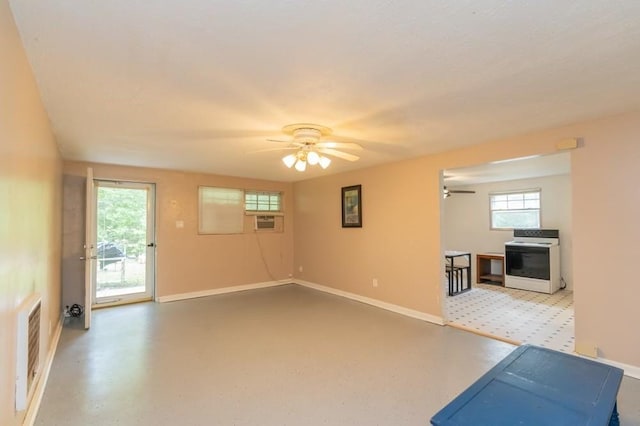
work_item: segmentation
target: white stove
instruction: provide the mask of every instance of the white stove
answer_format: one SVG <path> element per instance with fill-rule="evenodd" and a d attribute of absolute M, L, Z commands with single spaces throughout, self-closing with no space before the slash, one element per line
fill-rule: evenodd
<path fill-rule="evenodd" d="M 559 231 L 548 229 L 514 229 L 514 241 L 505 243 L 505 287 L 546 293 L 551 294 L 560 289 L 560 274 Z"/>
<path fill-rule="evenodd" d="M 506 245 L 521 246 L 542 247 L 554 246 L 559 245 L 559 242 L 547 242 L 525 241 L 520 241 L 514 240 L 506 243 L 504 244 Z"/>

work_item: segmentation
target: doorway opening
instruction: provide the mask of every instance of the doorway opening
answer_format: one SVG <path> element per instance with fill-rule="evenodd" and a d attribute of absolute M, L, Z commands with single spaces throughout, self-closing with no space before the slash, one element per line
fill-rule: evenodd
<path fill-rule="evenodd" d="M 570 153 L 560 153 L 455 169 L 444 170 L 441 184 L 450 191 L 441 200 L 441 226 L 443 262 L 447 251 L 468 252 L 470 256 L 461 260 L 462 266 L 471 268 L 471 274 L 454 276 L 454 280 L 471 280 L 461 283 L 461 288 L 471 289 L 450 297 L 448 289 L 450 284 L 443 266 L 443 316 L 449 325 L 514 343 L 529 343 L 567 352 L 574 351 L 574 333 L 571 224 L 571 186 Z M 515 194 L 534 188 L 540 191 L 540 228 L 558 229 L 560 233 L 560 270 L 564 289 L 552 294 L 548 294 L 505 287 L 505 243 L 514 240 L 513 230 L 495 226 L 492 219 L 495 212 L 491 201 L 500 193 Z"/>
<path fill-rule="evenodd" d="M 94 234 L 96 262 L 92 277 L 93 283 L 92 305 L 96 307 L 136 302 L 153 299 L 155 288 L 155 184 L 146 183 L 95 180 L 94 203 Z"/>

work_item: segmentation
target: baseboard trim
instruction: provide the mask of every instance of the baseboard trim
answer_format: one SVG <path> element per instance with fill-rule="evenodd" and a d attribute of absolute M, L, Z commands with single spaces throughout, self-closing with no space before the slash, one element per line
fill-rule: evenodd
<path fill-rule="evenodd" d="M 299 279 L 286 279 L 282 280 L 234 286 L 195 292 L 183 293 L 159 297 L 155 300 L 162 303 L 190 299 L 223 294 L 278 286 L 288 284 L 294 284 L 353 300 L 416 319 L 439 325 L 448 325 L 455 328 L 520 346 L 521 342 L 481 332 L 477 330 L 445 322 L 442 317 L 425 313 L 382 301 L 307 281 Z M 625 375 L 633 378 L 640 379 L 640 367 L 626 364 L 598 357 L 597 361 L 623 369 Z M 61 321 L 55 340 L 56 347 L 62 328 Z M 54 349 L 46 371 L 47 377 L 53 357 Z M 38 396 L 38 407 L 42 395 L 35 394 L 33 404 Z M 25 425 L 31 425 L 25 418 Z M 46 384 L 46 376 L 42 385 Z M 35 392 L 43 392 L 38 388 Z M 36 419 L 34 414 L 32 421 Z M 31 411 L 31 405 L 28 410 Z"/>
<path fill-rule="evenodd" d="M 622 363 L 615 361 L 610 360 L 603 358 L 596 358 L 595 360 L 599 362 L 623 369 L 624 371 L 624 375 L 636 379 L 640 379 L 640 367 Z M 585 358 L 594 360 L 594 358 L 586 357 Z"/>
<path fill-rule="evenodd" d="M 249 290 L 265 288 L 278 286 L 293 283 L 292 279 L 284 279 L 286 280 L 281 280 L 250 284 L 226 287 L 201 291 L 195 292 L 182 293 L 171 295 L 158 297 L 156 300 L 161 303 L 197 298 L 223 294 Z"/>
<path fill-rule="evenodd" d="M 472 333 L 481 336 L 504 342 L 516 346 L 521 346 L 522 342 L 515 340 L 499 336 L 486 332 L 481 331 L 473 328 L 450 322 L 449 321 L 446 325 L 463 331 Z"/>
<path fill-rule="evenodd" d="M 339 296 L 363 303 L 416 319 L 417 319 L 439 325 L 445 325 L 444 321 L 442 317 L 436 316 L 407 308 L 375 299 L 348 292 L 341 290 L 299 279 L 294 279 L 293 282 L 299 285 L 327 293 Z"/>
<path fill-rule="evenodd" d="M 61 335 L 63 328 L 64 315 L 62 314 L 59 320 L 52 338 L 47 355 L 44 361 L 42 370 L 31 400 L 25 414 L 23 422 L 23 426 L 32 426 L 34 423 L 39 410 L 53 362 L 54 358 Z"/>

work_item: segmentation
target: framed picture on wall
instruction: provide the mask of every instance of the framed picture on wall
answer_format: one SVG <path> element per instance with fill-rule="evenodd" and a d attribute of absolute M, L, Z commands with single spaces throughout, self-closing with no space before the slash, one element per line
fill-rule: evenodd
<path fill-rule="evenodd" d="M 353 186 L 343 187 L 341 192 L 342 198 L 342 227 L 362 227 L 362 202 L 361 185 L 355 185 Z"/>

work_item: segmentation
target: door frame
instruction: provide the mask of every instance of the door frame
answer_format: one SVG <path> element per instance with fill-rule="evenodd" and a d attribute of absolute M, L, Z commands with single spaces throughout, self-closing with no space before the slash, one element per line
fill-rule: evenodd
<path fill-rule="evenodd" d="M 85 263 L 85 284 L 84 311 L 84 327 L 86 330 L 90 329 L 91 322 L 93 291 L 92 287 L 94 272 L 96 264 L 96 257 L 94 253 L 95 242 L 93 238 L 94 202 L 94 193 L 95 185 L 93 175 L 93 169 L 88 166 L 87 173 L 85 191 L 85 242 L 84 247 L 85 251 L 85 255 L 83 259 Z"/>

